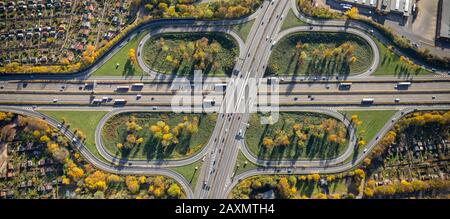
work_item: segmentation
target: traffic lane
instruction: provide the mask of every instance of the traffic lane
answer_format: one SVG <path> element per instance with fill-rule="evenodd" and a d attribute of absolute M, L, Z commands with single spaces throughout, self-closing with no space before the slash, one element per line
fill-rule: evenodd
<path fill-rule="evenodd" d="M 397 83 L 353 83 L 348 89 L 344 89 L 337 83 L 319 83 L 309 84 L 304 83 L 288 84 L 279 84 L 279 91 L 282 92 L 349 92 L 392 91 L 420 91 L 443 90 L 450 88 L 450 82 L 424 82 L 422 83 L 414 83 L 409 86 L 403 86 L 397 87 Z M 62 84 L 55 84 L 33 83 L 24 87 L 20 84 L 6 84 L 0 92 L 6 92 L 10 91 L 19 92 L 27 92 L 72 93 L 70 92 L 91 94 L 94 90 L 90 89 L 84 89 L 84 85 Z M 123 93 L 131 92 L 135 93 L 156 92 L 154 94 L 168 92 L 189 92 L 191 88 L 188 86 L 180 87 L 167 84 L 147 84 L 141 89 L 123 89 Z M 96 87 L 94 94 L 103 92 L 108 93 L 117 92 L 117 85 L 113 85 L 101 84 Z M 212 84 L 203 86 L 202 91 L 210 93 L 221 93 L 228 90 L 226 89 L 223 91 L 215 89 L 215 84 Z M 257 88 L 259 92 L 264 92 L 269 89 L 269 85 L 261 85 Z"/>
<path fill-rule="evenodd" d="M 138 92 L 143 91 L 164 91 L 181 90 L 179 89 L 185 90 L 190 88 L 190 86 L 176 86 L 171 84 L 163 83 L 152 83 L 154 84 L 146 83 L 141 86 L 133 86 L 134 83 L 114 84 L 116 83 L 100 83 L 96 84 L 95 89 L 93 87 L 92 83 L 29 83 L 15 82 L 13 83 L 6 83 L 0 84 L 0 91 L 49 91 L 56 92 L 54 91 L 65 92 L 82 92 L 80 91 L 90 92 L 94 90 L 97 92 L 111 92 L 116 91 L 118 87 L 128 87 L 128 89 L 122 89 L 125 90 L 134 91 Z M 203 90 L 210 90 L 214 89 L 214 84 L 210 85 L 205 85 Z"/>
<path fill-rule="evenodd" d="M 220 176 L 226 175 L 227 172 L 230 172 L 226 169 L 223 169 L 222 167 L 229 168 L 230 165 L 225 164 L 225 166 L 221 162 L 222 156 L 217 157 L 218 150 L 215 150 L 213 156 L 213 162 L 211 167 L 207 169 L 209 174 L 206 179 L 207 181 L 207 185 L 211 185 L 210 191 L 206 190 L 203 190 L 200 195 L 201 198 L 218 198 L 217 188 L 223 188 L 222 180 L 216 180 L 217 177 L 223 178 Z M 248 49 L 248 55 L 245 59 L 240 70 L 240 75 L 246 74 L 249 70 L 254 59 L 257 47 L 263 34 L 258 34 L 258 29 L 266 27 L 261 25 L 265 16 L 263 15 L 258 18 L 256 23 L 253 27 L 251 32 L 255 35 L 249 39 L 251 39 L 248 43 L 246 49 Z M 232 92 L 227 92 L 226 99 L 227 101 L 234 97 L 236 93 L 241 93 L 239 90 L 244 88 L 240 85 L 237 90 L 233 89 Z M 229 137 L 226 133 L 224 139 L 228 140 L 223 142 L 220 139 L 218 145 L 214 148 L 221 150 L 225 150 L 224 146 L 228 141 Z M 268 15 L 272 14 L 274 9 L 267 5 L 265 10 L 269 10 Z M 222 168 L 214 168 L 215 162 L 221 165 Z M 227 153 L 230 157 L 233 154 Z M 212 183 L 210 180 L 214 181 L 216 183 Z M 249 75 L 245 75 L 247 79 Z M 222 136 L 223 132 L 218 136 Z M 229 129 L 230 125 L 226 127 Z M 238 101 L 240 97 L 237 97 Z M 226 148 L 230 150 L 230 147 Z M 226 153 L 225 151 L 222 153 Z"/>
<path fill-rule="evenodd" d="M 191 100 L 195 104 L 203 104 L 203 97 L 193 98 L 189 92 L 184 94 L 176 95 L 167 94 L 169 95 L 141 95 L 140 99 L 139 96 L 135 94 L 124 94 L 102 95 L 78 94 L 53 94 L 49 95 L 45 94 L 14 94 L 0 95 L 0 102 L 18 102 L 16 103 L 25 102 L 44 102 L 53 103 L 55 99 L 57 101 L 55 103 L 77 102 L 82 103 L 91 103 L 93 99 L 101 99 L 104 97 L 110 98 L 110 102 L 109 100 L 108 103 L 114 103 L 114 99 L 123 99 L 130 103 L 153 103 L 164 104 L 162 103 L 171 104 L 175 100 L 174 97 L 184 98 L 187 102 Z M 212 94 L 207 96 L 209 100 L 214 100 L 216 105 L 220 105 L 222 101 L 221 100 L 222 94 Z"/>
<path fill-rule="evenodd" d="M 306 95 L 279 95 L 279 103 L 315 103 L 313 102 L 328 103 L 344 102 L 353 103 L 359 103 L 365 98 L 373 98 L 375 103 L 378 102 L 390 102 L 394 103 L 396 98 L 400 98 L 400 102 L 428 102 L 432 101 L 439 102 L 446 102 L 450 101 L 450 94 L 368 94 L 362 95 L 358 94 L 348 95 L 342 95 L 338 94 L 332 95 L 326 95 L 316 94 L 309 97 Z M 264 95 L 260 95 L 260 98 L 269 98 L 268 96 Z"/>
<path fill-rule="evenodd" d="M 112 173 L 125 174 L 131 174 L 154 175 L 162 175 L 167 176 L 173 179 L 178 182 L 186 193 L 187 198 L 193 198 L 193 193 L 188 182 L 183 176 L 176 172 L 168 169 L 158 168 L 146 168 L 126 166 L 114 166 L 110 164 L 105 163 L 93 155 L 85 146 L 81 141 L 78 141 L 73 143 L 85 159 L 90 163 L 101 170 Z M 33 117 L 40 118 L 44 117 L 47 123 L 55 128 L 61 123 L 56 120 L 37 112 L 25 110 L 20 108 L 14 107 L 1 106 L 0 109 L 5 111 L 12 112 Z M 74 134 L 69 130 L 64 129 L 63 134 L 69 139 L 76 138 L 75 134 Z"/>
<path fill-rule="evenodd" d="M 307 83 L 285 84 L 279 84 L 279 90 L 282 91 L 336 91 L 340 92 L 359 91 L 371 91 L 384 90 L 388 91 L 409 90 L 421 90 L 425 91 L 439 89 L 448 89 L 450 86 L 450 82 L 429 82 L 413 83 L 409 86 L 405 86 L 397 88 L 398 82 L 386 83 L 353 83 L 348 90 L 343 89 L 339 85 L 340 83 L 333 82 L 331 83 Z M 263 90 L 267 87 L 262 87 Z"/>
<path fill-rule="evenodd" d="M 174 95 L 143 95 L 139 99 L 137 95 L 123 94 L 118 94 L 101 96 L 81 95 L 71 95 L 57 94 L 53 95 L 31 94 L 10 94 L 6 95 L 0 95 L 0 102 L 7 103 L 56 103 L 76 103 L 87 104 L 91 103 L 93 99 L 100 99 L 104 97 L 112 98 L 109 103 L 114 103 L 114 99 L 123 99 L 127 101 L 127 103 L 140 104 L 148 104 L 171 105 L 175 102 Z M 446 102 L 450 101 L 450 93 L 422 94 L 402 94 L 397 94 L 325 94 L 303 95 L 279 95 L 279 103 L 283 104 L 292 103 L 315 103 L 313 102 L 328 103 L 344 102 L 353 103 L 360 103 L 363 98 L 373 98 L 375 102 L 390 102 L 394 103 L 396 98 L 400 99 L 399 102 L 428 102 L 432 101 L 437 102 Z M 222 104 L 222 94 L 208 94 L 208 99 L 216 101 L 213 109 L 215 109 Z M 199 99 L 192 99 L 192 104 L 204 104 L 204 100 L 200 97 Z M 261 93 L 258 97 L 260 100 L 265 98 L 269 100 L 273 98 Z M 187 101 L 191 100 L 190 94 L 178 96 L 178 97 L 183 98 Z M 190 103 L 189 102 L 185 102 L 184 104 Z"/>
<path fill-rule="evenodd" d="M 232 119 L 233 121 L 230 131 L 226 138 L 225 144 L 228 146 L 224 148 L 224 155 L 226 152 L 227 156 L 225 158 L 221 155 L 220 159 L 224 159 L 224 162 L 218 162 L 225 168 L 219 168 L 215 174 L 214 178 L 216 182 L 213 186 L 209 194 L 209 198 L 221 198 L 225 192 L 228 183 L 230 183 L 230 178 L 234 169 L 235 164 L 237 157 L 238 152 L 238 148 L 236 142 L 236 135 L 238 132 L 240 122 L 236 122 L 236 120 L 240 120 L 240 115 L 233 115 Z M 271 20 L 269 24 L 269 29 L 264 29 L 264 33 L 259 36 L 265 36 L 269 32 L 271 37 L 274 35 L 274 31 L 279 24 L 280 26 L 280 22 L 278 18 L 275 20 Z M 287 0 L 285 4 L 279 5 L 280 4 L 275 5 L 274 9 L 269 15 L 275 13 L 279 14 L 283 14 L 283 12 L 286 8 Z M 248 70 L 255 59 L 254 58 L 244 63 L 244 70 L 248 65 Z M 261 44 L 260 38 L 257 42 L 257 46 L 252 49 L 256 50 Z M 262 59 L 261 54 L 257 53 L 259 54 L 253 56 L 258 60 Z M 261 43 L 267 47 L 269 42 L 263 42 Z M 245 104 L 245 102 L 239 102 L 240 105 L 237 107 L 241 107 L 241 104 Z M 240 100 L 241 96 L 237 96 L 238 100 Z M 244 93 L 238 92 L 242 95 Z M 252 56 L 254 54 L 249 54 Z"/>

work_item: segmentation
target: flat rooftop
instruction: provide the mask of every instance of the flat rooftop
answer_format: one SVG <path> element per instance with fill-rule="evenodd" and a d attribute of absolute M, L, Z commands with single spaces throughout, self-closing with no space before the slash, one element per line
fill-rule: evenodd
<path fill-rule="evenodd" d="M 413 0 L 379 0 L 381 1 L 379 5 L 380 10 L 388 12 L 394 12 L 402 14 L 404 16 L 408 16 L 412 13 L 411 12 L 413 5 Z"/>
<path fill-rule="evenodd" d="M 389 13 L 391 12 L 398 13 L 404 16 L 410 16 L 412 10 L 413 4 L 413 0 L 339 0 L 340 2 L 345 3 L 363 6 L 371 8 L 376 8 L 384 12 Z"/>
<path fill-rule="evenodd" d="M 439 7 L 439 17 L 438 21 L 439 25 L 438 31 L 437 38 L 443 38 L 450 39 L 450 0 L 440 0 Z"/>
<path fill-rule="evenodd" d="M 356 4 L 369 7 L 373 7 L 373 8 L 377 7 L 378 0 L 340 0 L 343 2 L 347 3 Z"/>

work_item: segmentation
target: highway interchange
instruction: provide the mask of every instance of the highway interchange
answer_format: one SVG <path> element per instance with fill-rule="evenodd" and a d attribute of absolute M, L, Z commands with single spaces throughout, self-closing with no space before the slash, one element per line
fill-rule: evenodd
<path fill-rule="evenodd" d="M 442 72 L 435 76 L 425 76 L 410 78 L 406 80 L 395 77 L 377 77 L 371 76 L 379 64 L 380 59 L 378 49 L 368 32 L 371 27 L 357 22 L 344 23 L 340 21 L 318 21 L 305 17 L 298 11 L 295 0 L 280 0 L 278 1 L 265 1 L 259 10 L 247 18 L 230 21 L 201 21 L 181 20 L 177 22 L 162 21 L 144 25 L 132 32 L 86 70 L 62 77 L 50 74 L 22 75 L 8 75 L 0 76 L 0 110 L 8 111 L 44 119 L 52 126 L 57 129 L 59 122 L 54 119 L 36 111 L 36 109 L 83 110 L 100 110 L 109 111 L 96 127 L 95 142 L 102 159 L 95 156 L 78 140 L 75 145 L 86 159 L 101 170 L 122 174 L 166 175 L 179 182 L 189 198 L 227 198 L 231 190 L 241 179 L 258 174 L 287 174 L 334 173 L 346 171 L 356 166 L 368 153 L 358 153 L 355 159 L 347 159 L 354 155 L 353 146 L 355 142 L 354 131 L 349 122 L 338 110 L 355 109 L 394 109 L 398 111 L 376 135 L 382 136 L 405 114 L 415 110 L 450 109 L 450 99 L 449 78 Z M 135 160 L 119 159 L 108 153 L 101 140 L 102 127 L 110 117 L 119 113 L 132 111 L 159 112 L 171 111 L 172 98 L 177 95 L 191 96 L 192 91 L 174 87 L 170 82 L 176 78 L 153 71 L 145 65 L 139 54 L 138 63 L 149 75 L 141 79 L 125 80 L 113 77 L 103 78 L 88 77 L 97 69 L 111 58 L 128 41 L 144 29 L 152 30 L 142 40 L 137 48 L 138 54 L 143 53 L 142 46 L 149 38 L 158 34 L 170 32 L 223 32 L 234 38 L 239 46 L 239 56 L 231 78 L 205 78 L 202 94 L 217 101 L 218 118 L 213 132 L 207 144 L 193 156 L 180 160 Z M 248 149 L 243 139 L 250 113 L 246 106 L 255 105 L 256 98 L 266 95 L 265 88 L 258 92 L 249 92 L 248 85 L 249 79 L 262 79 L 270 56 L 273 41 L 279 42 L 284 36 L 301 31 L 348 32 L 360 36 L 368 42 L 374 53 L 374 59 L 371 67 L 362 74 L 350 76 L 344 80 L 352 82 L 351 89 L 341 89 L 339 85 L 343 80 L 332 78 L 310 78 L 300 77 L 279 79 L 280 111 L 306 111 L 322 113 L 343 121 L 350 131 L 350 140 L 346 151 L 335 158 L 327 160 L 304 160 L 271 162 L 257 159 Z M 196 187 L 192 188 L 184 177 L 169 168 L 191 164 L 199 160 L 203 160 Z M 239 150 L 251 162 L 256 163 L 260 167 L 235 176 L 235 167 Z M 291 8 L 300 19 L 312 25 L 296 27 L 280 31 L 285 18 Z M 241 39 L 238 34 L 231 30 L 230 25 L 243 23 L 253 19 L 255 21 L 246 40 Z M 119 108 L 109 101 L 94 105 L 91 100 L 102 97 L 127 100 L 127 104 Z M 117 92 L 117 86 L 131 86 L 135 83 L 143 83 L 142 89 Z M 375 99 L 375 105 L 361 107 L 361 99 L 370 97 Z M 216 91 L 214 87 L 215 83 L 228 83 L 226 92 Z M 364 147 L 369 151 L 377 144 L 379 138 L 375 138 Z M 406 88 L 397 87 L 398 82 L 411 81 L 411 85 Z M 75 134 L 64 128 L 63 133 L 72 140 Z M 376 30 L 373 34 L 382 42 L 387 42 Z M 203 97 L 194 104 L 202 105 Z"/>

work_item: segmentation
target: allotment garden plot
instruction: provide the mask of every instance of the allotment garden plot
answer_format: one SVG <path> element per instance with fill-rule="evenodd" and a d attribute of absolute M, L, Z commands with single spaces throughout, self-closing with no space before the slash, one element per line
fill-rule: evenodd
<path fill-rule="evenodd" d="M 206 145 L 214 128 L 216 118 L 216 114 L 187 114 L 165 113 L 128 112 L 115 115 L 108 120 L 102 130 L 102 141 L 108 152 L 114 156 L 125 158 L 139 160 L 172 159 L 179 159 L 186 158 L 193 155 Z"/>
<path fill-rule="evenodd" d="M 169 74 L 181 76 L 192 76 L 195 70 L 202 70 L 204 75 L 211 76 L 223 76 L 231 74 L 233 68 L 235 63 L 235 59 L 239 52 L 237 44 L 230 36 L 220 33 L 180 33 L 174 34 L 164 34 L 156 36 L 150 39 L 144 44 L 143 53 L 143 59 L 146 65 L 151 69 L 159 73 Z"/>
<path fill-rule="evenodd" d="M 61 130 L 49 126 L 45 121 L 31 117 L 19 115 L 7 112 L 0 112 L 0 129 L 4 131 L 5 139 L 0 145 L 0 149 L 7 150 L 8 158 L 5 163 L 7 167 L 5 171 L 0 172 L 0 199 L 11 198 L 47 199 L 68 198 L 84 199 L 91 198 L 101 199 L 152 198 L 185 198 L 186 194 L 177 182 L 170 178 L 161 176 L 118 175 L 97 170 L 94 165 L 88 162 L 63 134 Z M 82 141 L 86 141 L 83 136 L 77 133 L 77 137 Z M 62 123 L 62 129 L 68 128 L 68 123 Z"/>
<path fill-rule="evenodd" d="M 100 1 L 95 0 L 91 1 L 48 1 L 44 4 L 38 1 L 0 1 L 0 68 L 7 71 L 14 71 L 20 66 L 22 71 L 31 71 L 40 72 L 53 70 L 48 65 L 54 65 L 62 67 L 56 70 L 64 71 L 68 68 L 76 69 L 82 64 L 90 64 L 96 58 L 98 50 L 105 47 L 112 39 L 120 34 L 132 20 L 134 16 L 130 7 L 131 1 Z"/>

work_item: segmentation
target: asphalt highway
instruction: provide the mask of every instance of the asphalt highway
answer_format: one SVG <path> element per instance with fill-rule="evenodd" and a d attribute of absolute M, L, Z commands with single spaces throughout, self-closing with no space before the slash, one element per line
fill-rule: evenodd
<path fill-rule="evenodd" d="M 95 166 L 102 170 L 119 174 L 160 175 L 168 176 L 179 182 L 189 198 L 227 198 L 231 190 L 241 179 L 258 174 L 297 174 L 342 172 L 354 168 L 368 153 L 355 154 L 352 147 L 355 143 L 354 132 L 347 119 L 337 110 L 351 107 L 368 110 L 377 109 L 394 109 L 399 110 L 377 134 L 380 138 L 405 114 L 416 110 L 449 109 L 450 95 L 450 81 L 445 72 L 438 69 L 436 76 L 416 76 L 407 78 L 412 84 L 406 87 L 398 87 L 398 82 L 405 82 L 404 78 L 393 76 L 375 77 L 371 75 L 379 65 L 380 60 L 378 48 L 370 35 L 371 27 L 356 21 L 344 22 L 340 20 L 315 20 L 304 16 L 298 11 L 296 0 L 278 0 L 273 2 L 267 1 L 253 14 L 243 19 L 222 21 L 166 20 L 148 23 L 137 28 L 131 32 L 86 70 L 67 75 L 42 74 L 20 75 L 7 74 L 0 76 L 0 110 L 46 119 L 52 127 L 57 127 L 59 122 L 34 110 L 33 105 L 40 109 L 69 110 L 102 110 L 109 111 L 96 127 L 95 135 L 96 147 L 103 159 L 96 158 L 80 141 L 73 142 L 84 157 Z M 132 160 L 117 158 L 106 150 L 101 139 L 102 128 L 107 120 L 118 113 L 133 111 L 153 112 L 170 111 L 175 93 L 188 98 L 193 94 L 189 86 L 177 87 L 170 83 L 175 79 L 182 79 L 152 71 L 138 54 L 138 63 L 149 75 L 139 78 L 105 77 L 87 78 L 97 69 L 106 62 L 142 30 L 151 30 L 139 44 L 137 53 L 141 55 L 143 46 L 148 39 L 159 34 L 174 32 L 222 32 L 232 37 L 239 46 L 239 53 L 233 73 L 230 78 L 206 78 L 200 93 L 207 96 L 195 100 L 195 105 L 201 105 L 204 98 L 217 100 L 215 110 L 219 110 L 216 125 L 206 146 L 191 157 L 180 160 Z M 263 98 L 268 92 L 250 90 L 249 84 L 253 79 L 260 80 L 263 76 L 274 44 L 289 34 L 309 31 L 336 32 L 346 32 L 357 35 L 367 41 L 371 47 L 374 57 L 371 67 L 361 74 L 342 78 L 331 77 L 325 78 L 299 76 L 280 78 L 279 91 L 280 111 L 311 111 L 326 114 L 344 122 L 350 132 L 350 141 L 345 151 L 337 157 L 325 160 L 291 160 L 272 162 L 259 159 L 249 152 L 243 140 L 250 114 L 247 106 L 254 106 L 257 98 Z M 185 166 L 201 159 L 203 163 L 194 192 L 185 178 L 166 167 Z M 235 166 L 239 150 L 252 162 L 262 167 L 235 176 Z M 291 28 L 280 32 L 283 23 L 290 9 L 303 21 L 311 25 Z M 229 26 L 239 24 L 253 19 L 255 20 L 245 43 Z M 214 85 L 218 83 L 227 83 L 226 93 L 215 91 Z M 362 98 L 374 98 L 374 105 L 361 105 Z M 387 45 L 387 40 L 375 30 L 372 35 Z M 367 144 L 366 148 L 369 152 L 378 142 L 377 137 Z M 340 82 L 353 82 L 350 89 L 341 89 Z M 114 99 L 125 99 L 127 104 L 119 106 L 113 104 Z M 107 97 L 107 101 L 94 105 L 91 100 Z M 61 130 L 69 139 L 73 139 L 74 134 L 67 130 Z M 133 89 L 133 83 L 145 83 L 140 89 Z M 129 86 L 125 91 L 119 91 L 118 86 Z M 394 49 L 397 54 L 404 55 L 401 51 Z M 189 105 L 185 111 L 193 112 Z"/>

